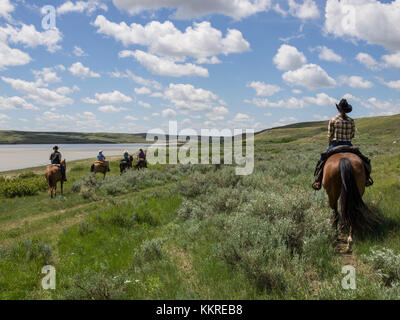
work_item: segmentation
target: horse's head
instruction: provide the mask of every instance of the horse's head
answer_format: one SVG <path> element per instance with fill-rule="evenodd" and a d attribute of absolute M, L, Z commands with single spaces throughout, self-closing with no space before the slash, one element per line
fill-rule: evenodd
<path fill-rule="evenodd" d="M 66 169 L 66 161 L 64 158 L 61 162 L 61 166 L 62 164 Z"/>

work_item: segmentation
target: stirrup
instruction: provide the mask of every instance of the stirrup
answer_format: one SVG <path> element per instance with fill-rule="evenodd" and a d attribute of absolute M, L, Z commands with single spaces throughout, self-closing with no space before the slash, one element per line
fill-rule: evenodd
<path fill-rule="evenodd" d="M 374 183 L 373 179 L 370 177 L 366 182 L 366 187 L 372 186 Z"/>
<path fill-rule="evenodd" d="M 318 191 L 319 190 L 321 189 L 322 185 L 320 182 L 314 182 L 312 185 L 312 187 L 313 189 Z"/>

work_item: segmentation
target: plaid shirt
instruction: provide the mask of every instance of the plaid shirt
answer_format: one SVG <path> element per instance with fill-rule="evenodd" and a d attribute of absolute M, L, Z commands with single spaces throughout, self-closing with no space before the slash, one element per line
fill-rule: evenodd
<path fill-rule="evenodd" d="M 330 120 L 328 128 L 328 136 L 332 141 L 341 142 L 351 142 L 352 138 L 354 138 L 355 132 L 355 125 L 354 120 L 346 115 L 342 117 L 340 114 Z"/>

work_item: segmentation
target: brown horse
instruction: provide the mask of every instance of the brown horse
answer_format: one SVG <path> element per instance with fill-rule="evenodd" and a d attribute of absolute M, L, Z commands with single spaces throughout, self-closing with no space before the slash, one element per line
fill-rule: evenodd
<path fill-rule="evenodd" d="M 95 161 L 93 165 L 92 166 L 91 171 L 95 173 L 99 172 L 104 174 L 104 180 L 106 176 L 106 174 L 109 170 L 110 172 L 109 166 L 109 162 L 107 161 Z"/>
<path fill-rule="evenodd" d="M 46 168 L 45 174 L 48 185 L 49 191 L 51 198 L 55 197 L 56 195 L 57 186 L 57 182 L 60 182 L 60 185 L 61 195 L 63 195 L 63 185 L 64 181 L 63 181 L 60 167 L 56 165 L 51 165 Z M 65 159 L 61 161 L 61 165 L 63 165 L 66 169 L 66 163 Z"/>
<path fill-rule="evenodd" d="M 358 232 L 362 233 L 372 230 L 374 226 L 380 222 L 379 217 L 369 210 L 363 201 L 362 197 L 365 191 L 366 176 L 364 166 L 362 160 L 356 155 L 352 153 L 339 153 L 331 156 L 325 164 L 322 183 L 328 195 L 330 207 L 333 209 L 332 222 L 334 228 L 337 233 L 338 222 L 340 218 L 345 228 L 350 232 L 347 241 L 347 249 L 350 253 L 353 240 L 353 232 Z M 338 212 L 338 200 L 340 196 L 340 214 Z"/>

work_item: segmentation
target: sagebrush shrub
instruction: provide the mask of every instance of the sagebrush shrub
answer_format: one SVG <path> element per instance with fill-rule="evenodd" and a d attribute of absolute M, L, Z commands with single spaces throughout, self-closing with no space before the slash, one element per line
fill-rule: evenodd
<path fill-rule="evenodd" d="M 393 250 L 388 248 L 384 248 L 380 249 L 372 249 L 369 256 L 364 256 L 365 261 L 366 261 L 370 264 L 377 275 L 379 275 L 382 280 L 386 286 L 400 286 L 400 254 L 395 254 Z"/>
<path fill-rule="evenodd" d="M 143 242 L 141 246 L 141 252 L 145 259 L 150 259 L 148 260 L 155 259 L 161 259 L 164 253 L 163 245 L 166 241 L 168 239 L 164 238 L 152 238 L 154 239 L 142 241 Z"/>

